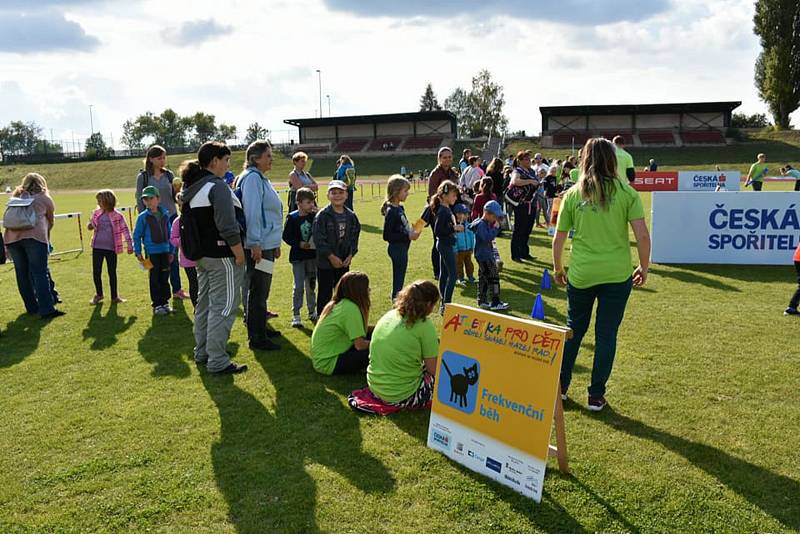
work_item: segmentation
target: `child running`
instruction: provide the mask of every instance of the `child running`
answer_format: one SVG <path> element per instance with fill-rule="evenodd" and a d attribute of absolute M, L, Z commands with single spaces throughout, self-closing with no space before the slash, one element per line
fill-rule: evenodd
<path fill-rule="evenodd" d="M 179 215 L 172 223 L 170 235 L 170 242 L 177 252 L 178 256 L 179 264 L 184 270 L 189 281 L 190 297 L 193 306 L 197 307 L 198 294 L 199 288 L 197 271 L 195 262 L 186 258 L 181 244 L 180 235 L 180 222 L 181 216 Z M 178 193 L 176 197 L 176 204 L 179 212 L 182 213 L 182 194 Z M 188 167 L 181 169 L 181 173 L 188 172 Z"/>
<path fill-rule="evenodd" d="M 439 254 L 440 263 L 439 288 L 442 297 L 442 301 L 439 312 L 443 316 L 445 304 L 451 302 L 456 280 L 455 234 L 464 230 L 463 225 L 456 223 L 451 207 L 457 200 L 459 193 L 458 188 L 455 183 L 445 179 L 439 186 L 435 195 L 431 198 L 430 203 L 431 212 L 434 216 L 434 235 L 436 239 L 436 248 Z"/>
<path fill-rule="evenodd" d="M 419 235 L 410 225 L 406 216 L 404 208 L 401 204 L 407 199 L 410 188 L 410 182 L 401 175 L 393 175 L 388 179 L 386 199 L 381 209 L 381 213 L 384 217 L 383 238 L 388 244 L 387 251 L 392 263 L 392 287 L 391 298 L 393 302 L 398 292 L 402 289 L 407 269 L 410 241 L 418 239 Z"/>
<path fill-rule="evenodd" d="M 502 311 L 509 309 L 509 304 L 500 300 L 500 282 L 498 268 L 493 248 L 493 241 L 500 232 L 500 221 L 505 215 L 498 201 L 490 201 L 483 207 L 483 216 L 471 223 L 470 227 L 475 235 L 475 255 L 479 268 L 478 306 L 484 309 L 490 309 L 494 311 Z"/>
<path fill-rule="evenodd" d="M 117 262 L 117 255 L 123 252 L 123 238 L 127 245 L 127 254 L 133 254 L 133 246 L 130 231 L 123 215 L 115 210 L 117 200 L 113 191 L 106 189 L 97 192 L 96 197 L 98 207 L 92 214 L 91 220 L 88 224 L 88 229 L 93 232 L 92 242 L 93 278 L 96 292 L 90 303 L 95 306 L 103 301 L 104 295 L 101 277 L 103 261 L 105 261 L 108 274 L 112 303 L 122 303 L 127 301 L 118 295 L 117 276 L 116 272 Z M 51 281 L 51 291 L 55 293 L 54 300 L 58 298 L 54 290 L 55 284 Z"/>
<path fill-rule="evenodd" d="M 169 214 L 167 210 L 159 205 L 159 193 L 157 188 L 153 186 L 147 186 L 142 191 L 141 198 L 147 208 L 137 218 L 133 238 L 134 251 L 139 262 L 146 266 L 144 253 L 149 261 L 149 277 L 150 293 L 153 310 L 155 315 L 166 315 L 175 311 L 169 306 L 170 290 L 169 282 L 170 266 L 175 251 L 169 240 L 170 233 Z"/>
<path fill-rule="evenodd" d="M 348 196 L 348 187 L 342 180 L 333 180 L 329 183 L 327 194 L 330 204 L 318 213 L 313 222 L 312 233 L 317 252 L 319 288 L 317 302 L 317 311 L 320 315 L 326 304 L 330 301 L 334 288 L 342 276 L 348 271 L 352 260 L 358 251 L 358 244 L 361 227 L 356 214 L 345 206 Z"/>
<path fill-rule="evenodd" d="M 313 224 L 316 214 L 315 194 L 310 188 L 301 187 L 292 196 L 297 209 L 289 213 L 284 226 L 282 240 L 290 246 L 289 261 L 292 267 L 293 277 L 293 318 L 290 326 L 301 329 L 302 323 L 300 312 L 305 291 L 308 318 L 312 323 L 316 323 L 318 316 L 316 307 L 317 254 L 312 237 Z"/>

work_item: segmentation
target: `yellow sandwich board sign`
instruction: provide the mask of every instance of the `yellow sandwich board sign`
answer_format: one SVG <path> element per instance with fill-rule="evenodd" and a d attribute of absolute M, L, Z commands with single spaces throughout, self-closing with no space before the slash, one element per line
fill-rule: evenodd
<path fill-rule="evenodd" d="M 428 446 L 443 453 L 450 458 L 539 502 L 541 497 L 551 431 L 555 416 L 559 416 L 563 428 L 563 414 L 558 393 L 560 368 L 564 345 L 569 329 L 539 322 L 511 317 L 457 304 L 448 304 L 445 309 L 437 368 L 435 391 L 429 427 Z M 561 468 L 566 470 L 566 455 Z"/>

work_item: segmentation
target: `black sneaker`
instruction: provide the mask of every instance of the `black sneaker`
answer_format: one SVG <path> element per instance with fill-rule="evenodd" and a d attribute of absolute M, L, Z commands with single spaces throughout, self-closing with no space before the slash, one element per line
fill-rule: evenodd
<path fill-rule="evenodd" d="M 604 396 L 599 397 L 595 397 L 589 396 L 588 399 L 587 408 L 589 411 L 598 412 L 602 410 L 608 404 Z"/>
<path fill-rule="evenodd" d="M 791 307 L 787 307 L 784 311 L 783 314 L 784 316 L 795 315 L 800 315 L 800 312 L 795 308 Z"/>
<path fill-rule="evenodd" d="M 270 351 L 279 350 L 280 346 L 273 342 L 268 339 L 258 342 L 250 342 L 248 347 L 252 350 L 266 351 Z"/>
<path fill-rule="evenodd" d="M 226 374 L 238 374 L 247 371 L 248 367 L 245 363 L 240 365 L 232 362 L 229 366 L 222 370 L 212 374 L 217 374 L 221 375 Z"/>
<path fill-rule="evenodd" d="M 42 316 L 42 319 L 49 320 L 66 315 L 66 312 L 57 309 L 52 312 L 48 314 Z"/>

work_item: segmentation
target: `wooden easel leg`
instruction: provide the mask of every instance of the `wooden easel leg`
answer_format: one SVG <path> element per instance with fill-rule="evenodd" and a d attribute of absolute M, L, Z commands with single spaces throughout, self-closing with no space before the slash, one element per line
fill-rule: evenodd
<path fill-rule="evenodd" d="M 565 474 L 569 474 L 568 456 L 567 452 L 566 437 L 563 404 L 560 393 L 560 384 L 555 405 L 554 416 L 554 420 L 556 435 L 556 447 L 551 445 L 549 450 L 550 456 L 556 456 L 560 471 Z"/>

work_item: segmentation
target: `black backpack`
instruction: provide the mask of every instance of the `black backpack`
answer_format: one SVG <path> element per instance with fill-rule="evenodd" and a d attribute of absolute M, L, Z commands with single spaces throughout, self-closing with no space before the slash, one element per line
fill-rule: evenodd
<path fill-rule="evenodd" d="M 191 209 L 188 202 L 184 202 L 182 209 L 179 225 L 181 248 L 185 257 L 190 260 L 197 261 L 203 257 L 201 243 L 199 223 Z"/>

